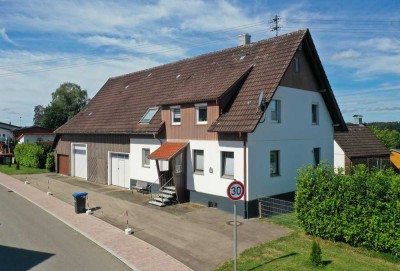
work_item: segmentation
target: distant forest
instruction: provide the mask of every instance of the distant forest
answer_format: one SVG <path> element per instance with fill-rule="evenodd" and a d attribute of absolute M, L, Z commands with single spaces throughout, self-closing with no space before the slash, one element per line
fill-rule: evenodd
<path fill-rule="evenodd" d="M 373 126 L 379 129 L 395 130 L 400 131 L 400 121 L 396 121 L 392 122 L 373 122 L 365 124 L 368 126 Z"/>
<path fill-rule="evenodd" d="M 365 124 L 374 132 L 374 133 L 376 137 L 382 141 L 385 146 L 389 149 L 400 149 L 400 121 L 395 121 L 397 122 L 373 122 Z"/>

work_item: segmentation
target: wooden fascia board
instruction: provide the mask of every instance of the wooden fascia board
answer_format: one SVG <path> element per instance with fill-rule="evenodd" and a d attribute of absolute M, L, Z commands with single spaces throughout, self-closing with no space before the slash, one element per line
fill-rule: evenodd
<path fill-rule="evenodd" d="M 318 82 L 322 89 L 326 89 L 326 91 L 321 93 L 325 103 L 327 105 L 329 113 L 331 117 L 335 124 L 339 124 L 341 129 L 338 129 L 336 126 L 334 127 L 335 131 L 348 131 L 347 127 L 344 120 L 339 107 L 335 98 L 328 79 L 322 65 L 313 42 L 312 41 L 311 34 L 307 31 L 303 40 L 306 46 L 302 46 L 305 53 L 310 61 L 311 67 L 316 77 L 317 82 Z"/>

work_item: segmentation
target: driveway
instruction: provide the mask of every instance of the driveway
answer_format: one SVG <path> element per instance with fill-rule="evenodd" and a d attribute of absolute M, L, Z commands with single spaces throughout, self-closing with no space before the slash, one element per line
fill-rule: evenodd
<path fill-rule="evenodd" d="M 135 236 L 157 247 L 188 266 L 194 270 L 212 270 L 220 264 L 232 258 L 233 250 L 233 228 L 228 222 L 233 220 L 233 214 L 191 203 L 181 204 L 162 208 L 146 204 L 150 196 L 116 187 L 101 185 L 82 180 L 78 178 L 63 176 L 55 174 L 26 175 L 13 176 L 22 181 L 29 180 L 32 185 L 45 192 L 48 190 L 48 182 L 51 191 L 56 198 L 73 205 L 73 198 L 71 194 L 78 191 L 85 191 L 89 193 L 88 201 L 91 208 L 98 207 L 94 215 L 122 229 L 126 228 L 126 211 L 128 211 L 128 222 L 130 227 L 134 229 Z M 290 230 L 275 225 L 263 223 L 255 219 L 246 220 L 238 218 L 241 224 L 238 228 L 238 253 L 258 244 L 275 239 L 290 233 Z M 133 253 L 136 248 L 132 248 Z"/>

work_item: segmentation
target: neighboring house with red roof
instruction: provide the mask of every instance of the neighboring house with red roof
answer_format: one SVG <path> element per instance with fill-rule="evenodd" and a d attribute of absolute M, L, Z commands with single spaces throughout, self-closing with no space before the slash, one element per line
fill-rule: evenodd
<path fill-rule="evenodd" d="M 135 185 L 147 183 L 153 191 L 160 186 L 163 190 L 156 204 L 163 205 L 170 194 L 179 202 L 191 201 L 231 211 L 233 206 L 227 195 L 227 187 L 234 179 L 243 182 L 247 192 L 244 198 L 238 202 L 238 212 L 245 217 L 257 215 L 259 197 L 282 195 L 296 190 L 297 169 L 304 165 L 318 163 L 321 159 L 333 163 L 333 146 L 334 130 L 343 131 L 347 129 L 308 30 L 301 30 L 285 35 L 199 56 L 109 79 L 89 103 L 86 108 L 57 130 L 56 151 L 58 173 L 81 177 L 89 181 L 129 188 Z"/>
<path fill-rule="evenodd" d="M 335 132 L 334 153 L 334 166 L 336 169 L 341 168 L 345 169 L 346 172 L 354 166 L 358 164 L 364 164 L 371 168 L 375 167 L 380 168 L 385 167 L 390 167 L 390 152 L 386 147 L 374 134 L 368 127 L 362 124 L 362 115 L 354 115 L 354 124 L 347 124 L 348 132 L 339 131 Z"/>
<path fill-rule="evenodd" d="M 29 127 L 25 127 L 18 129 L 13 130 L 13 135 L 16 143 L 34 143 L 48 145 L 52 145 L 54 141 L 55 137 L 55 134 L 54 134 L 52 129 L 50 129 L 38 126 L 33 126 Z"/>

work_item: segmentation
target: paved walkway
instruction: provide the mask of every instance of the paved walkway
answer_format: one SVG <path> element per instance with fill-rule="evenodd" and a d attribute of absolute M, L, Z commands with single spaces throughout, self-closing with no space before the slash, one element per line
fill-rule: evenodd
<path fill-rule="evenodd" d="M 33 186 L 42 190 L 38 193 L 46 195 L 47 187 L 47 181 L 50 180 L 50 190 L 53 194 L 53 198 L 60 199 L 69 205 L 68 210 L 73 213 L 73 199 L 72 192 L 84 191 L 88 192 L 90 208 L 98 207 L 94 215 L 102 220 L 119 228 L 121 232 L 126 226 L 125 212 L 129 211 L 129 226 L 134 229 L 134 236 L 159 249 L 190 268 L 197 271 L 205 271 L 212 270 L 220 264 L 232 258 L 233 228 L 227 222 L 233 219 L 233 215 L 220 210 L 191 203 L 179 204 L 163 208 L 152 206 L 148 204 L 149 195 L 145 195 L 117 187 L 97 184 L 77 178 L 55 174 L 39 174 L 26 176 L 13 176 L 19 179 L 21 184 L 27 178 Z M 256 219 L 247 220 L 238 218 L 241 224 L 238 228 L 238 249 L 239 253 L 260 243 L 272 240 L 287 234 L 291 231 L 275 225 L 260 222 Z M 144 253 L 136 256 L 145 261 L 152 260 Z M 129 253 L 137 254 L 134 244 L 129 246 Z M 87 216 L 72 214 L 76 217 Z M 162 270 L 167 270 L 163 265 Z M 119 245 L 116 241 L 114 245 Z"/>
<path fill-rule="evenodd" d="M 85 236 L 105 249 L 135 270 L 191 270 L 191 269 L 159 249 L 139 239 L 132 235 L 127 236 L 119 229 L 95 217 L 84 214 L 75 214 L 74 209 L 69 205 L 33 187 L 4 174 L 0 173 L 0 184 L 20 195 L 59 219 Z"/>

